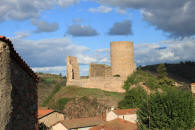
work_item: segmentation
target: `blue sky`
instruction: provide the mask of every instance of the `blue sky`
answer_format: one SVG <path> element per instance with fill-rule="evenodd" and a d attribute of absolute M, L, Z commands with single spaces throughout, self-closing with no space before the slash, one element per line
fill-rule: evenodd
<path fill-rule="evenodd" d="M 139 65 L 146 65 L 167 62 L 172 63 L 189 60 L 195 61 L 194 55 L 195 41 L 194 37 L 195 31 L 195 8 L 194 10 L 195 2 L 192 0 L 163 0 L 115 0 L 56 0 L 36 0 L 32 1 L 28 0 L 2 0 L 0 10 L 1 19 L 0 20 L 0 35 L 3 35 L 11 39 L 15 48 L 24 59 L 36 72 L 59 73 L 65 74 L 66 60 L 66 56 L 70 55 L 78 57 L 81 73 L 83 75 L 87 75 L 88 71 L 88 65 L 90 62 L 106 64 L 110 64 L 109 53 L 109 43 L 112 41 L 134 41 L 134 48 L 135 62 Z"/>

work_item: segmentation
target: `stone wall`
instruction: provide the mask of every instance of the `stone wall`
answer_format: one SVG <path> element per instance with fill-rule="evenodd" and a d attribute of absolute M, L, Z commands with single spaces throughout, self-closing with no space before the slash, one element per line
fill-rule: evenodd
<path fill-rule="evenodd" d="M 112 73 L 113 77 L 115 75 L 120 75 L 120 77 L 124 77 L 125 78 L 129 75 L 130 75 L 136 70 L 136 66 L 134 62 L 133 49 L 133 43 L 131 42 L 125 41 L 121 41 L 119 42 L 111 42 L 110 44 L 111 50 L 110 55 L 111 53 L 111 63 Z"/>
<path fill-rule="evenodd" d="M 107 91 L 122 92 L 126 92 L 122 88 L 124 81 L 124 80 L 119 77 L 110 77 L 106 78 L 102 77 L 96 77 L 94 78 L 85 79 L 75 80 L 69 81 L 67 85 L 72 86 L 77 86 L 85 88 L 96 88 Z"/>
<path fill-rule="evenodd" d="M 105 64 L 95 64 L 91 63 L 89 66 L 89 77 L 105 77 Z"/>
<path fill-rule="evenodd" d="M 76 57 L 68 56 L 67 57 L 67 79 L 68 81 L 74 79 L 78 80 L 79 78 L 80 80 L 79 64 L 78 66 L 77 58 Z"/>
<path fill-rule="evenodd" d="M 4 37 L 0 37 L 0 68 L 1 66 L 0 73 L 0 80 L 1 78 L 0 87 L 0 105 L 1 103 L 0 110 L 0 130 L 33 130 L 37 129 L 37 86 L 38 78 L 29 67 L 21 58 L 15 51 L 13 48 L 13 46 L 9 40 Z"/>

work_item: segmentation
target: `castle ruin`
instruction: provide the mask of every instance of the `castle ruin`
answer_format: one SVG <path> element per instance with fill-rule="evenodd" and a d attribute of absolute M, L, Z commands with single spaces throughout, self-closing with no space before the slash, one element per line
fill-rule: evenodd
<path fill-rule="evenodd" d="M 132 42 L 124 41 L 121 41 L 117 42 L 111 42 L 110 44 L 111 50 L 110 48 L 111 66 L 108 66 L 104 64 L 97 64 L 91 63 L 89 66 L 89 78 L 85 79 L 81 79 L 79 73 L 79 66 L 76 57 L 68 56 L 67 57 L 67 85 L 71 86 L 78 86 L 86 88 L 96 88 L 108 91 L 120 92 L 124 92 L 124 89 L 122 89 L 123 84 L 127 77 L 133 73 L 136 69 L 136 65 L 134 61 L 133 48 L 133 44 Z"/>

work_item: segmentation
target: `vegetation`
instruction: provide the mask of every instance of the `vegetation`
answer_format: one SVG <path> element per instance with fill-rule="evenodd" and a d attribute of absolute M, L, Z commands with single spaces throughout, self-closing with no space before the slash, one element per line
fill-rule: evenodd
<path fill-rule="evenodd" d="M 187 61 L 186 62 L 182 62 L 174 64 L 165 64 L 168 75 L 175 80 L 177 80 L 181 82 L 186 82 L 188 83 L 195 82 L 195 62 Z M 140 68 L 143 70 L 149 71 L 155 73 L 157 72 L 157 70 L 158 64 L 156 65 L 150 65 L 143 67 Z"/>
<path fill-rule="evenodd" d="M 86 97 L 90 99 L 97 99 L 97 102 L 101 104 L 105 104 L 107 106 L 116 106 L 120 100 L 121 101 L 123 99 L 124 95 L 123 93 L 113 92 L 104 91 L 99 89 L 91 88 L 84 88 L 73 86 L 68 86 L 64 87 L 61 87 L 60 91 L 57 92 L 49 101 L 47 105 L 48 107 L 53 109 L 62 110 L 63 107 L 64 109 L 67 103 L 72 101 L 78 98 Z M 63 100 L 65 101 L 62 101 Z"/>
<path fill-rule="evenodd" d="M 130 91 L 127 91 L 123 100 L 119 102 L 119 108 L 123 109 L 132 108 L 139 108 L 140 106 L 146 98 L 147 96 L 146 91 L 140 87 L 136 87 L 138 88 L 134 88 Z"/>
<path fill-rule="evenodd" d="M 139 129 L 143 130 L 148 129 L 160 129 L 164 130 L 171 129 L 169 130 L 176 129 L 182 129 L 189 130 L 193 128 L 194 120 L 194 107 L 193 100 L 191 92 L 187 91 L 183 91 L 176 88 L 169 88 L 168 91 L 162 93 L 158 93 L 158 92 L 149 96 L 148 95 L 148 100 L 144 100 L 143 104 L 140 106 L 137 112 L 138 118 L 138 123 Z"/>
<path fill-rule="evenodd" d="M 62 98 L 57 101 L 56 109 L 60 111 L 63 111 L 65 107 L 65 105 L 72 99 L 70 98 Z"/>

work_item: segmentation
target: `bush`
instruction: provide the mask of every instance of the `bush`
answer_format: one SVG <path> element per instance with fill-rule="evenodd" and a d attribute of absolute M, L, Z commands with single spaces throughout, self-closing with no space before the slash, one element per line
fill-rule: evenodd
<path fill-rule="evenodd" d="M 127 92 L 126 93 L 125 98 L 121 101 L 119 102 L 118 107 L 122 109 L 132 108 L 136 108 L 140 107 L 140 106 L 145 99 L 146 99 L 147 95 L 145 91 L 145 90 L 140 87 L 136 87 L 138 88 L 134 88 L 130 90 Z"/>
<path fill-rule="evenodd" d="M 68 98 L 61 98 L 63 99 L 59 99 L 57 103 L 57 109 L 61 111 L 63 111 L 65 107 L 65 105 L 72 99 Z"/>
<path fill-rule="evenodd" d="M 144 100 L 144 101 L 137 112 L 138 118 L 138 125 L 139 129 L 145 130 L 146 129 L 152 129 L 150 130 L 157 129 L 161 129 L 168 130 L 166 129 L 176 130 L 181 129 L 190 130 L 194 125 L 194 110 L 193 112 L 194 107 L 193 100 L 191 92 L 187 91 L 183 91 L 175 88 L 169 88 L 169 90 L 165 92 L 161 93 L 157 93 L 149 96 L 148 100 Z"/>

